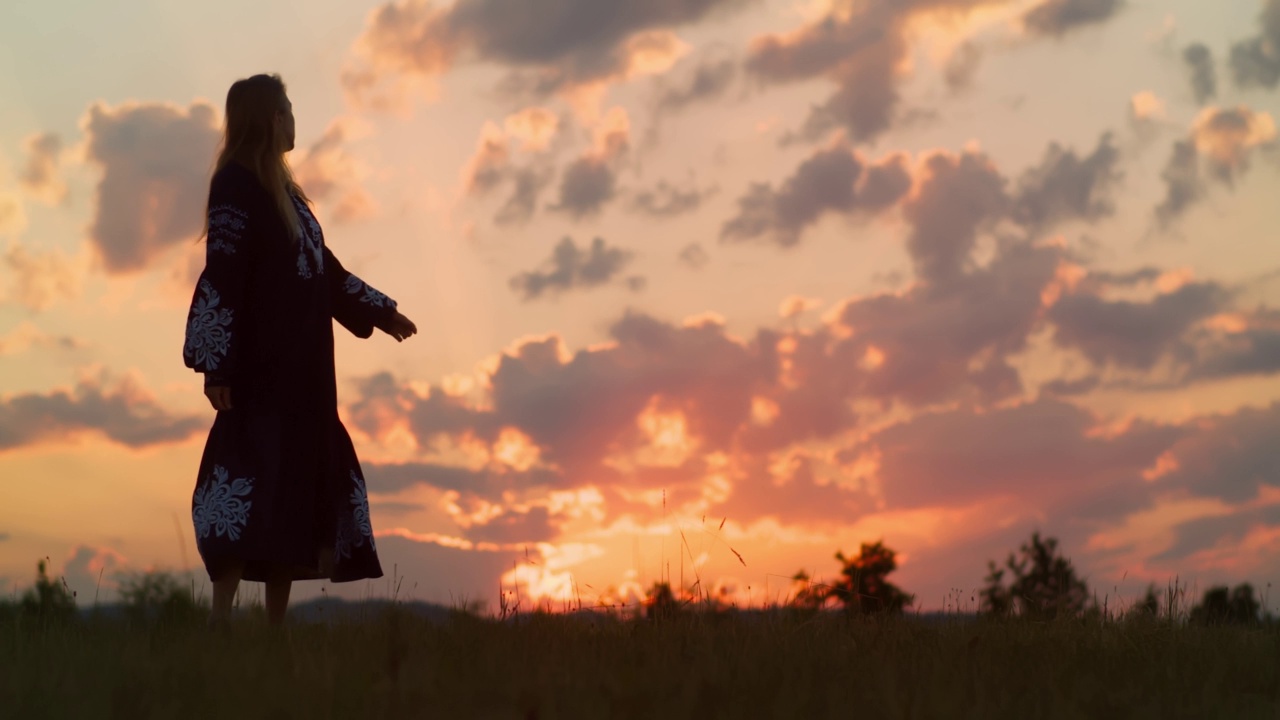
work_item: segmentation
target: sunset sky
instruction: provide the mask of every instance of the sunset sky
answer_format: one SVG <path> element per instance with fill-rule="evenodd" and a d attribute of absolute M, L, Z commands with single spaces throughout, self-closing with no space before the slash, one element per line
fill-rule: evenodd
<path fill-rule="evenodd" d="M 1055 537 L 1094 591 L 1131 602 L 1148 585 L 1253 582 L 1280 609 L 1280 142 L 1280 0 L 344 0 L 222 2 L 9 0 L 0 12 L 0 584 L 20 591 L 45 556 L 84 601 L 110 596 L 117 573 L 155 568 L 204 574 L 194 544 L 189 503 L 212 411 L 180 355 L 188 303 L 205 255 L 197 241 L 227 87 L 256 72 L 281 73 L 297 114 L 297 146 L 289 158 L 343 264 L 397 300 L 421 332 L 405 344 L 336 332 L 340 409 L 366 470 L 385 580 L 324 588 L 347 598 L 388 594 L 394 571 L 404 598 L 497 602 L 500 586 L 536 600 L 622 601 L 669 573 L 741 604 L 785 600 L 795 571 L 833 579 L 836 552 L 879 540 L 900 553 L 894 581 L 929 611 L 972 600 L 987 570 L 1036 532 Z M 314 581 L 294 588 L 299 601 L 321 593 Z"/>

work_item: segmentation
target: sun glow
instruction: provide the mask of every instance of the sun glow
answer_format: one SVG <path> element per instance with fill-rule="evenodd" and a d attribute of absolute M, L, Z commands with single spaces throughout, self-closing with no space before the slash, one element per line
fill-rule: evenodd
<path fill-rule="evenodd" d="M 648 440 L 648 444 L 634 453 L 634 461 L 641 466 L 678 467 L 686 461 L 697 444 L 689 435 L 687 419 L 683 413 L 677 410 L 671 411 L 659 410 L 658 399 L 654 398 L 637 418 L 637 425 Z"/>
<path fill-rule="evenodd" d="M 492 454 L 493 458 L 517 471 L 526 471 L 540 461 L 540 451 L 537 445 L 526 435 L 517 429 L 508 427 L 503 429 L 493 445 Z"/>
<path fill-rule="evenodd" d="M 581 598 L 581 589 L 569 569 L 604 555 L 604 549 L 594 544 L 573 543 L 557 546 L 540 542 L 537 547 L 542 559 L 541 563 L 531 559 L 519 562 L 513 568 L 502 575 L 501 582 L 505 592 L 510 586 L 520 598 L 526 599 L 536 607 L 555 609 L 556 604 L 573 603 Z"/>

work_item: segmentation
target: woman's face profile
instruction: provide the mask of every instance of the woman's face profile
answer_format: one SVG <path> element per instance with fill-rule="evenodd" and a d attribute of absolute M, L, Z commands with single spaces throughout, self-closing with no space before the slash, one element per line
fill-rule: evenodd
<path fill-rule="evenodd" d="M 294 148 L 295 140 L 295 119 L 292 110 L 292 104 L 286 94 L 283 100 L 282 108 L 277 112 L 275 120 L 277 136 L 281 140 L 283 152 L 289 152 Z"/>

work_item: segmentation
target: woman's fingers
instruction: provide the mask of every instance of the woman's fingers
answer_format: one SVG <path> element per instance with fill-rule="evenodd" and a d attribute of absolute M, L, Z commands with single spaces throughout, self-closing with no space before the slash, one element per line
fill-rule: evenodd
<path fill-rule="evenodd" d="M 392 335 L 400 342 L 417 333 L 416 325 L 404 315 L 397 312 L 393 322 Z"/>
<path fill-rule="evenodd" d="M 215 411 L 222 411 L 232 409 L 230 394 L 230 388 L 223 386 L 213 386 L 205 388 L 205 393 Z"/>

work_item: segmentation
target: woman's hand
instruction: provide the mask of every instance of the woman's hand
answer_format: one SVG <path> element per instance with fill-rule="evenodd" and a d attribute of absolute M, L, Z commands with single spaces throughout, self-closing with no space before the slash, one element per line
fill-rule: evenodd
<path fill-rule="evenodd" d="M 386 333 L 390 335 L 400 342 L 417 333 L 416 325 L 400 312 L 396 311 L 394 315 L 381 329 Z"/>
<path fill-rule="evenodd" d="M 218 386 L 205 386 L 204 393 L 209 400 L 216 411 L 232 410 L 230 387 L 226 386 Z"/>

